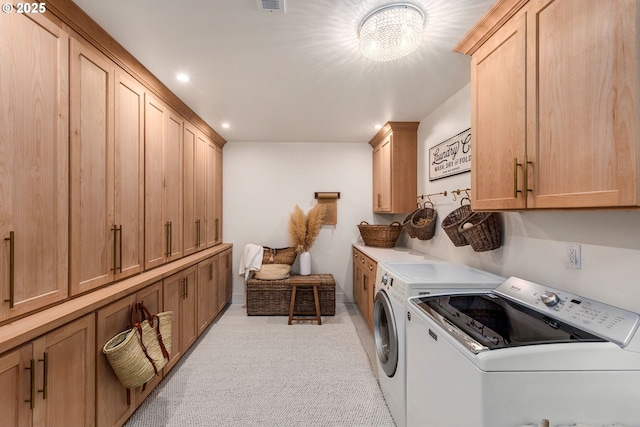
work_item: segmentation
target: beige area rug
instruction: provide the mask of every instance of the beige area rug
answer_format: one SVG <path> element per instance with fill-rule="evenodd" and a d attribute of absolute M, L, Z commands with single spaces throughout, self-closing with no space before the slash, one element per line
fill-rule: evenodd
<path fill-rule="evenodd" d="M 302 426 L 306 427 L 321 426 L 331 427 L 346 426 L 395 426 L 354 325 L 344 305 L 338 304 L 335 316 L 324 316 L 322 326 L 307 321 L 288 326 L 286 317 L 274 317 L 246 316 L 243 306 L 232 305 L 217 323 L 213 324 L 128 421 L 127 427 L 150 426 L 172 426 L 181 427 L 204 426 Z"/>

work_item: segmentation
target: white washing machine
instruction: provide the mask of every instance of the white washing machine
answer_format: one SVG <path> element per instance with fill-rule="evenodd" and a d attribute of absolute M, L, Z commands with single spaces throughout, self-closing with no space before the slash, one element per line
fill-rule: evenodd
<path fill-rule="evenodd" d="M 407 307 L 409 319 L 406 326 L 407 340 L 407 426 L 412 427 L 431 425 L 441 427 L 509 427 L 539 423 L 543 419 L 549 419 L 552 425 L 572 425 L 576 424 L 640 426 L 640 334 L 636 333 L 640 320 L 638 314 L 542 285 L 511 277 L 493 291 L 443 294 L 436 296 L 410 298 Z"/>
<path fill-rule="evenodd" d="M 387 404 L 397 426 L 402 427 L 406 426 L 406 369 L 405 322 L 407 298 L 411 296 L 426 295 L 463 289 L 492 289 L 504 281 L 503 277 L 462 265 L 444 262 L 424 260 L 420 261 L 379 263 L 376 277 L 374 315 L 374 334 L 379 382 Z"/>

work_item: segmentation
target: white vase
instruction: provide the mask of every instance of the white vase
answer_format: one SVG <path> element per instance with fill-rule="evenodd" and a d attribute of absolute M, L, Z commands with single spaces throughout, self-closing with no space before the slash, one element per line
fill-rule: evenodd
<path fill-rule="evenodd" d="M 311 274 L 310 253 L 305 251 L 305 252 L 300 253 L 300 275 L 309 275 Z"/>

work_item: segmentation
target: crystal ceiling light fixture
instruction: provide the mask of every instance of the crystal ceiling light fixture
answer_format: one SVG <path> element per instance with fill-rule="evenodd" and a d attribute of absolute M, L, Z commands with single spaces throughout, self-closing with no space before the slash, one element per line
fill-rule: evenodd
<path fill-rule="evenodd" d="M 405 3 L 395 3 L 377 9 L 368 14 L 363 20 L 360 25 L 359 33 L 361 53 L 366 57 L 373 60 L 382 62 L 395 60 L 403 57 L 415 51 L 422 42 L 425 16 L 423 12 L 416 6 Z"/>

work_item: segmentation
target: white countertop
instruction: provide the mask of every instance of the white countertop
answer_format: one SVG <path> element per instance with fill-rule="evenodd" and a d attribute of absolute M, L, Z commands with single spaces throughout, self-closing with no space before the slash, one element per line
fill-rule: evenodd
<path fill-rule="evenodd" d="M 403 247 L 383 248 L 367 246 L 363 243 L 359 242 L 352 245 L 374 260 L 379 263 L 403 261 L 419 261 L 423 260 L 434 261 L 443 261 L 445 260 L 407 248 Z"/>

